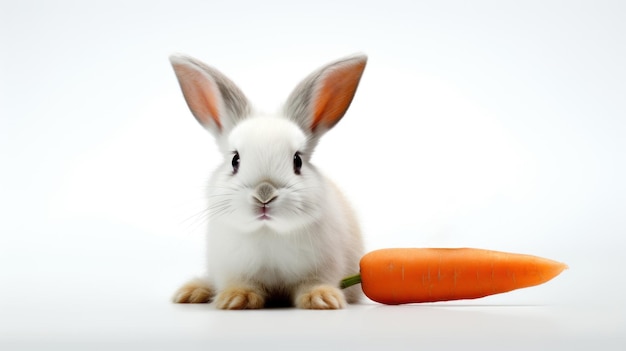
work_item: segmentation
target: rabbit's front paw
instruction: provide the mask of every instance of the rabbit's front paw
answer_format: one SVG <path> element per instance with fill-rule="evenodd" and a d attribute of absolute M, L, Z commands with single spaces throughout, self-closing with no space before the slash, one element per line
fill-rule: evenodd
<path fill-rule="evenodd" d="M 173 298 L 173 302 L 178 303 L 207 303 L 211 301 L 214 295 L 214 291 L 212 287 L 206 282 L 202 280 L 198 279 L 194 279 L 181 287 L 176 293 Z"/>
<path fill-rule="evenodd" d="M 215 303 L 217 308 L 222 309 L 236 310 L 245 309 L 259 309 L 263 307 L 265 302 L 265 298 L 260 293 L 253 289 L 246 287 L 230 287 L 221 292 L 217 295 Z"/>
<path fill-rule="evenodd" d="M 311 288 L 310 290 L 306 291 L 297 297 L 296 303 L 296 307 L 304 309 L 340 309 L 345 307 L 346 303 L 343 293 L 337 288 L 327 285 L 319 285 Z"/>

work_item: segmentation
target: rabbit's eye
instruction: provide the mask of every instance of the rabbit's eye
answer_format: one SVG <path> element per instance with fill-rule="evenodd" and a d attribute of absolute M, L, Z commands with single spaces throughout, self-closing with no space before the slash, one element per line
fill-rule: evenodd
<path fill-rule="evenodd" d="M 293 159 L 294 161 L 294 171 L 296 175 L 300 175 L 300 173 L 302 165 L 302 160 L 299 153 L 297 152 L 296 152 Z"/>
<path fill-rule="evenodd" d="M 239 168 L 240 162 L 240 158 L 238 152 L 235 152 L 233 158 L 231 162 L 233 170 L 233 174 L 236 174 Z"/>

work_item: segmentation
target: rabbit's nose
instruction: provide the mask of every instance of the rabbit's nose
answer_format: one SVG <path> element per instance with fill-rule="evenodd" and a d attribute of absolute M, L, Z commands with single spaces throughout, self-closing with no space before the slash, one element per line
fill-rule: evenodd
<path fill-rule="evenodd" d="M 274 200 L 278 197 L 278 192 L 276 188 L 272 184 L 268 182 L 262 182 L 256 187 L 254 192 L 253 197 L 263 204 L 267 204 Z"/>

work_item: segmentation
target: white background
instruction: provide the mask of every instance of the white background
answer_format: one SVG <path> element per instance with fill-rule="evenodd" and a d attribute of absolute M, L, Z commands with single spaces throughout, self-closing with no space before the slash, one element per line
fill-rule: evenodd
<path fill-rule="evenodd" d="M 624 289 L 626 106 L 625 5 L 619 1 L 351 1 L 263 1 L 0 1 L 0 348 L 5 349 L 103 349 L 207 349 L 212 346 L 338 348 L 443 349 L 460 347 L 472 349 L 623 349 L 626 344 Z M 570 269 L 546 285 L 477 300 L 424 305 L 388 306 L 366 303 L 342 311 L 320 312 L 288 309 L 239 312 L 216 311 L 209 306 L 179 306 L 168 303 L 172 292 L 186 279 L 202 272 L 204 184 L 219 160 L 214 142 L 189 114 L 167 58 L 174 51 L 194 55 L 230 76 L 262 111 L 275 111 L 298 81 L 324 63 L 359 51 L 371 57 L 349 114 L 320 142 L 314 162 L 343 188 L 358 210 L 369 250 L 383 247 L 468 246 L 534 254 L 569 263 Z"/>

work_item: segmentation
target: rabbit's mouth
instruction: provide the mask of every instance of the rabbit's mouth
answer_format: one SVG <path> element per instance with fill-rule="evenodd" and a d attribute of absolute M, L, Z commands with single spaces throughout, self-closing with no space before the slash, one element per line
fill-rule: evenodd
<path fill-rule="evenodd" d="M 259 214 L 258 219 L 263 221 L 266 220 L 270 220 L 271 218 L 270 214 L 269 213 L 270 209 L 268 204 L 263 204 L 259 209 Z"/>
<path fill-rule="evenodd" d="M 278 197 L 278 191 L 272 183 L 268 182 L 261 182 L 255 189 L 252 195 L 253 201 L 257 207 L 258 219 L 263 221 L 271 219 L 270 212 L 270 204 L 274 204 Z"/>

